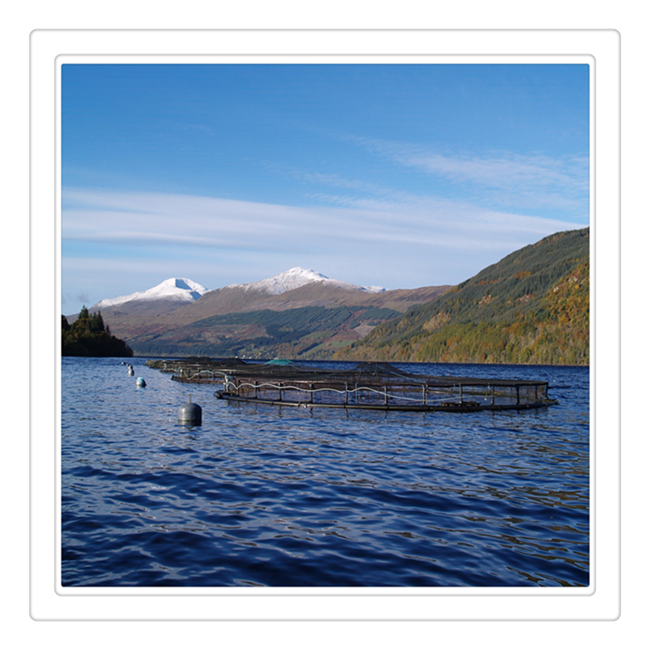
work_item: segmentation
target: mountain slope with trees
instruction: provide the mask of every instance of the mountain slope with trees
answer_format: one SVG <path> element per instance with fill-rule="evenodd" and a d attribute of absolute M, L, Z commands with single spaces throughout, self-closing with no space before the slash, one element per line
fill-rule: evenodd
<path fill-rule="evenodd" d="M 523 363 L 588 365 L 589 361 L 589 228 L 561 232 L 514 252 L 470 279 L 458 285 L 439 298 L 408 310 L 404 315 L 378 326 L 365 339 L 338 351 L 335 356 L 340 359 L 484 363 Z"/>

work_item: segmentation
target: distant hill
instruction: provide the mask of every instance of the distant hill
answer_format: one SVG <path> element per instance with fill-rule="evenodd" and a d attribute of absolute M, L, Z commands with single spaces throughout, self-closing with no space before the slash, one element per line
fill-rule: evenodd
<path fill-rule="evenodd" d="M 151 290 L 117 299 L 101 300 L 103 317 L 115 334 L 125 340 L 137 355 L 164 356 L 244 356 L 251 357 L 280 356 L 296 358 L 328 358 L 339 348 L 361 339 L 379 324 L 402 314 L 411 306 L 429 301 L 443 294 L 450 286 L 388 291 L 380 287 L 363 287 L 335 280 L 310 270 L 295 268 L 265 280 L 207 291 L 198 297 L 181 301 L 162 294 L 160 287 L 173 285 L 171 279 Z M 186 279 L 182 280 L 188 285 L 201 286 Z"/>
<path fill-rule="evenodd" d="M 555 234 L 514 252 L 438 298 L 408 310 L 402 317 L 380 325 L 363 340 L 337 351 L 335 358 L 366 360 L 489 363 L 524 363 L 585 365 L 589 363 L 589 228 Z"/>
<path fill-rule="evenodd" d="M 195 355 L 217 357 L 237 356 L 248 357 L 323 358 L 340 347 L 361 338 L 377 324 L 400 315 L 398 311 L 374 306 L 340 306 L 336 307 L 308 306 L 294 309 L 249 311 L 217 315 L 156 335 L 145 334 L 131 339 L 130 343 L 138 353 L 154 356 L 188 356 Z"/>

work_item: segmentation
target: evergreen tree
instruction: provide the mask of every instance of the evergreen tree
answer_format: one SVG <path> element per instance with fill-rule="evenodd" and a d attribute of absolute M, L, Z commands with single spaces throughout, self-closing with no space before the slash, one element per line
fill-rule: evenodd
<path fill-rule="evenodd" d="M 122 340 L 112 335 L 109 328 L 105 326 L 100 312 L 90 314 L 87 308 L 83 306 L 76 320 L 70 325 L 66 318 L 62 315 L 62 356 L 125 357 L 133 356 L 133 350 Z"/>

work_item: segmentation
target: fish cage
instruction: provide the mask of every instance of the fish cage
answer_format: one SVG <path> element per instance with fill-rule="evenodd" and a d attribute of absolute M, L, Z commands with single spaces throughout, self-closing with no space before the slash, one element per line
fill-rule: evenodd
<path fill-rule="evenodd" d="M 251 364 L 238 358 L 219 359 L 215 360 L 206 357 L 184 359 L 156 360 L 147 360 L 147 365 L 164 373 L 172 373 L 171 380 L 188 383 L 223 383 L 225 374 L 232 373 L 243 367 L 250 368 Z"/>
<path fill-rule="evenodd" d="M 221 388 L 215 392 L 216 398 L 229 401 L 284 406 L 409 411 L 470 411 L 542 408 L 558 402 L 548 396 L 548 382 L 539 381 L 423 375 L 406 372 L 388 363 L 362 363 L 348 369 L 324 369 L 288 362 L 253 363 L 233 359 L 220 361 L 198 362 L 181 361 L 158 367 L 163 371 L 175 373 L 172 379 L 190 383 L 218 383 Z"/>

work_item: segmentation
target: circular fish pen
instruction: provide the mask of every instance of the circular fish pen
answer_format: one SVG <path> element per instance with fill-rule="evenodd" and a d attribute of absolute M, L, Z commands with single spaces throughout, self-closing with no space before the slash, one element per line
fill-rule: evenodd
<path fill-rule="evenodd" d="M 486 410 L 529 409 L 545 407 L 558 402 L 548 396 L 548 382 L 542 381 L 493 379 L 450 376 L 430 376 L 406 372 L 388 363 L 362 363 L 348 369 L 322 369 L 290 362 L 249 363 L 238 359 L 228 359 L 220 361 L 174 361 L 154 362 L 149 364 L 165 372 L 173 372 L 172 380 L 190 383 L 218 383 L 221 388 L 214 393 L 218 399 L 239 402 L 312 408 L 316 407 L 397 411 L 444 411 L 467 412 Z"/>

